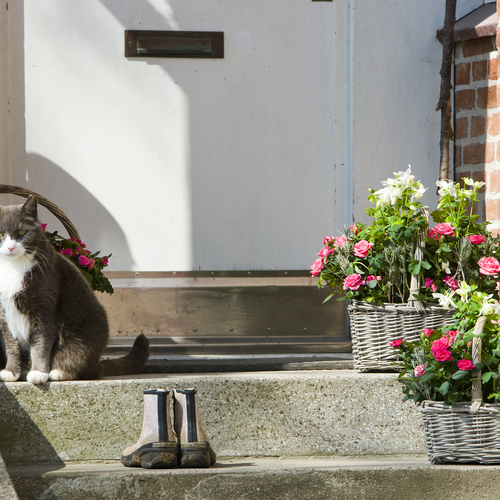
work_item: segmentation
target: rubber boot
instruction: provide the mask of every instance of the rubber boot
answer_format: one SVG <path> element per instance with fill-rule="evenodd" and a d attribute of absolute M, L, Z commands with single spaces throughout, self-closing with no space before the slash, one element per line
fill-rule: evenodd
<path fill-rule="evenodd" d="M 144 415 L 142 431 L 139 439 L 136 444 L 130 446 L 123 451 L 121 460 L 124 465 L 128 467 L 159 468 L 172 468 L 178 466 L 178 447 L 172 429 L 170 415 L 170 398 L 168 390 L 155 389 L 144 391 Z"/>
<path fill-rule="evenodd" d="M 208 467 L 216 462 L 216 454 L 212 449 L 200 418 L 196 389 L 173 390 L 174 406 L 174 427 L 179 447 L 179 463 L 180 467 L 201 468 Z"/>

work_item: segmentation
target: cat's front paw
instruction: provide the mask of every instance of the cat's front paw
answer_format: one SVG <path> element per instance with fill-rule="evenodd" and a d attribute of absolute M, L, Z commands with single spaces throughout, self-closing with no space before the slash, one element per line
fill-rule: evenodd
<path fill-rule="evenodd" d="M 44 373 L 36 370 L 32 370 L 28 373 L 27 380 L 27 381 L 33 384 L 39 384 L 44 383 L 48 381 L 49 375 L 48 373 Z"/>
<path fill-rule="evenodd" d="M 19 379 L 19 375 L 16 376 L 13 372 L 4 369 L 0 371 L 0 380 L 1 380 L 5 382 L 14 382 L 18 380 Z"/>
<path fill-rule="evenodd" d="M 69 376 L 63 371 L 58 369 L 54 369 L 50 371 L 49 376 L 50 380 L 56 381 L 71 380 Z"/>

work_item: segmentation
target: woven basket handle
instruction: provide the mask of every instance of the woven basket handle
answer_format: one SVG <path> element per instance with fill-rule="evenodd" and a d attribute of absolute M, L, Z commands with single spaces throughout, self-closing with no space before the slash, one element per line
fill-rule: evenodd
<path fill-rule="evenodd" d="M 21 187 L 10 185 L 0 184 L 0 193 L 13 194 L 27 198 L 31 195 L 35 196 L 38 203 L 48 209 L 52 214 L 56 216 L 66 229 L 70 237 L 80 240 L 78 232 L 75 227 L 63 211 L 56 205 L 37 193 Z"/>
<path fill-rule="evenodd" d="M 416 275 L 411 275 L 410 292 L 408 300 L 408 307 L 414 307 L 420 313 L 425 313 L 425 308 L 419 300 L 414 299 L 414 295 L 418 294 L 421 284 L 420 273 Z M 426 217 L 427 225 L 421 229 L 418 235 L 415 253 L 415 260 L 422 261 L 423 257 L 423 253 L 422 249 L 425 245 L 425 241 L 428 231 L 430 216 L 430 212 L 429 207 L 425 206 L 422 209 L 422 214 Z"/>
<path fill-rule="evenodd" d="M 481 362 L 481 357 L 482 339 L 478 336 L 482 334 L 484 326 L 488 317 L 482 316 L 477 321 L 474 330 L 474 336 L 472 346 L 472 360 L 475 365 Z M 473 382 L 471 394 L 471 405 L 469 409 L 469 413 L 475 414 L 479 411 L 483 396 L 481 380 L 481 370 L 476 370 L 473 377 L 476 378 Z"/>

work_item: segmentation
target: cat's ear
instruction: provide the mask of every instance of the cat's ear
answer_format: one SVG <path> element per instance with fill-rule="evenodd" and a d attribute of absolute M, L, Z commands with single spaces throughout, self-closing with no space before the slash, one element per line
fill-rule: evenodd
<path fill-rule="evenodd" d="M 32 195 L 30 195 L 27 200 L 24 204 L 21 209 L 21 213 L 23 213 L 27 216 L 31 217 L 36 220 L 37 218 L 37 202 L 36 198 Z"/>

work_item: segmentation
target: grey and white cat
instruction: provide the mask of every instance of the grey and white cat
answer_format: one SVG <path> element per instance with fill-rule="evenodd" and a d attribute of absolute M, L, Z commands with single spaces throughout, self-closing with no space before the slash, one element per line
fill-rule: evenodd
<path fill-rule="evenodd" d="M 100 361 L 101 356 L 108 342 L 109 330 L 105 311 L 96 298 L 93 291 L 74 264 L 55 250 L 45 236 L 38 220 L 36 198 L 31 195 L 23 205 L 0 206 L 0 304 L 1 308 L 0 325 L 0 381 L 15 381 L 20 378 L 22 370 L 29 369 L 27 380 L 35 385 L 52 380 L 97 379 L 106 376 L 132 374 L 141 372 L 149 356 L 149 342 L 144 335 L 138 336 L 130 353 L 122 359 Z"/>

